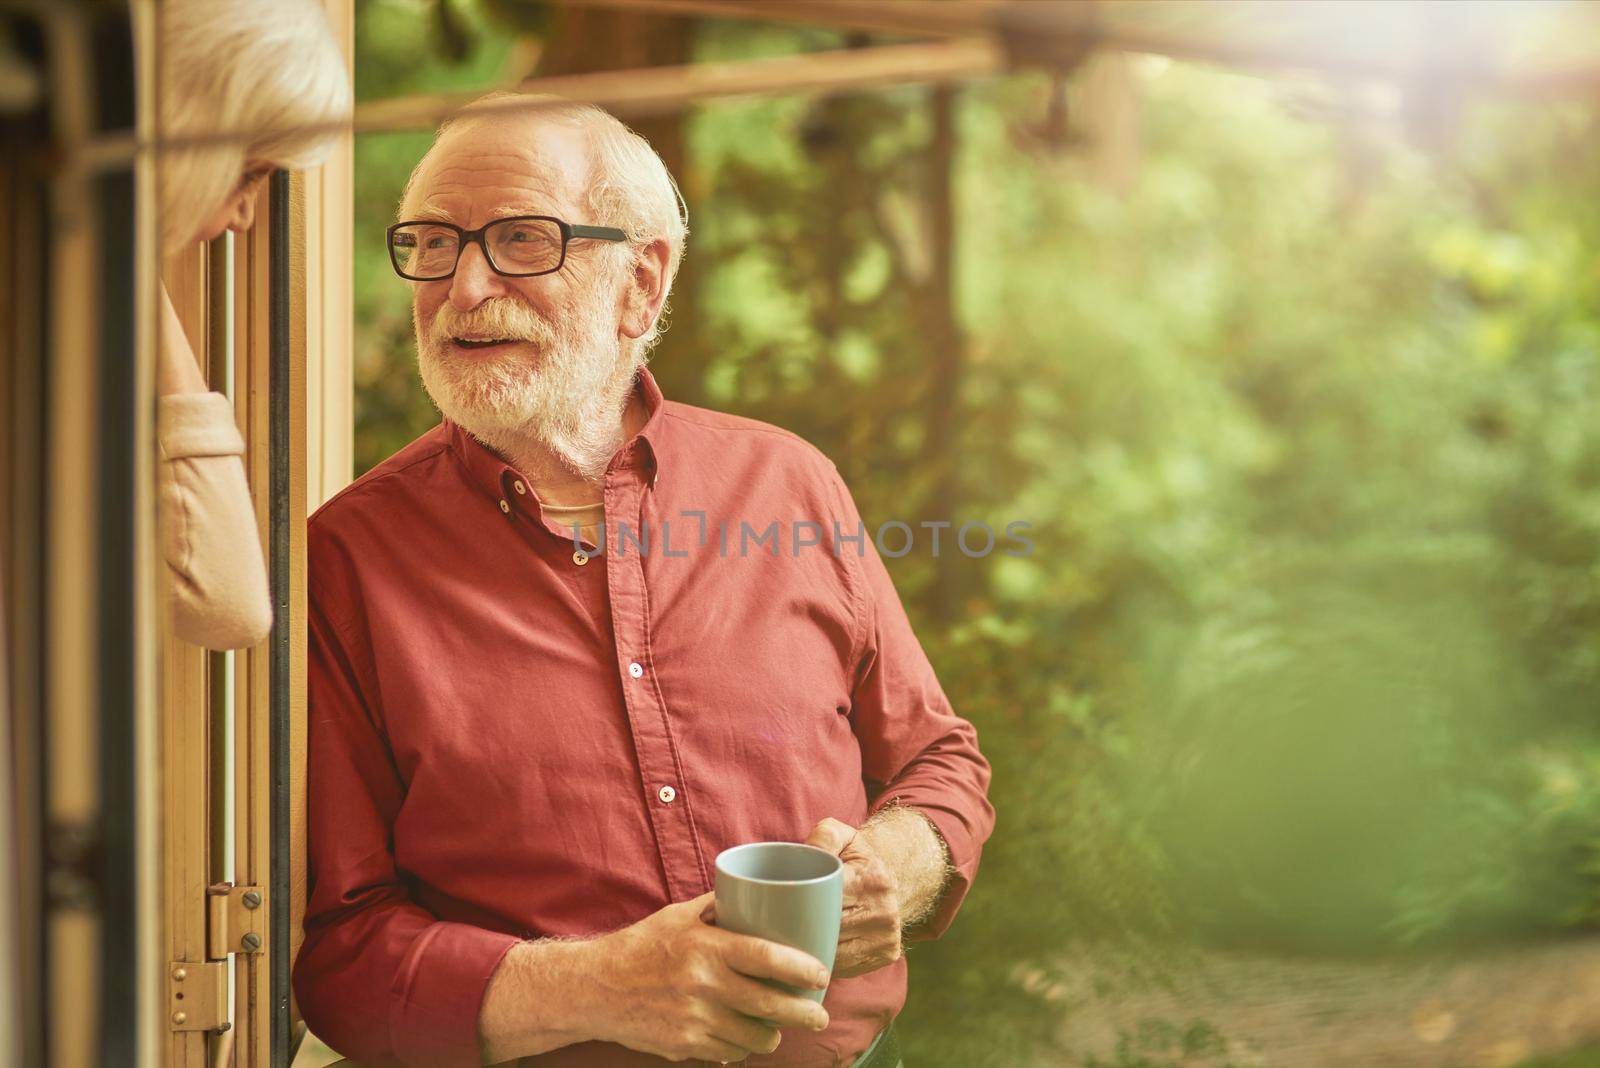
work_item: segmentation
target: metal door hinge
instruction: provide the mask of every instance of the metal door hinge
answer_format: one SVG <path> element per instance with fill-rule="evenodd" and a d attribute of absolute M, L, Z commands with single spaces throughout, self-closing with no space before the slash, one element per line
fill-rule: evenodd
<path fill-rule="evenodd" d="M 226 962 L 169 962 L 167 967 L 168 985 L 168 1013 L 169 1025 L 173 1031 L 194 1031 L 227 1032 L 232 1026 L 228 1019 L 228 970 Z"/>
<path fill-rule="evenodd" d="M 267 903 L 265 891 L 255 886 L 235 886 L 230 883 L 219 883 L 208 887 L 208 956 L 214 960 L 223 960 L 231 953 L 258 953 L 264 949 L 267 931 Z"/>

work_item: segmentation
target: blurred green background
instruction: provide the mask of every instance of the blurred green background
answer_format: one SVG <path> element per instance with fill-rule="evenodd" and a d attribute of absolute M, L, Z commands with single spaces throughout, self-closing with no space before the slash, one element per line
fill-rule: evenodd
<path fill-rule="evenodd" d="M 1026 72 L 960 86 L 718 103 L 639 125 L 679 177 L 692 214 L 688 260 L 653 368 L 669 397 L 768 420 L 800 433 L 837 461 L 871 526 L 888 518 L 1032 523 L 1030 558 L 913 552 L 889 566 L 954 706 L 974 722 L 993 768 L 998 827 L 965 910 L 945 941 L 913 948 L 907 1064 L 1033 1064 L 1055 1045 L 1078 961 L 1110 955 L 1153 985 L 1198 953 L 1246 953 L 1287 960 L 1415 960 L 1588 938 L 1600 854 L 1600 104 L 1399 94 L 1296 77 L 1261 79 L 1152 57 L 1102 56 L 1061 77 Z M 656 19 L 642 33 L 595 14 L 581 32 L 537 3 L 369 0 L 358 7 L 356 79 L 360 99 L 501 85 L 532 72 L 783 55 L 864 43 L 831 30 Z M 429 135 L 366 135 L 357 140 L 357 470 L 367 469 L 437 421 L 415 375 L 407 287 L 391 275 L 381 241 L 406 177 Z M 1123 1035 L 1114 1055 L 1080 1062 L 1123 1066 L 1234 1063 L 1229 1025 L 1187 1020 Z"/>

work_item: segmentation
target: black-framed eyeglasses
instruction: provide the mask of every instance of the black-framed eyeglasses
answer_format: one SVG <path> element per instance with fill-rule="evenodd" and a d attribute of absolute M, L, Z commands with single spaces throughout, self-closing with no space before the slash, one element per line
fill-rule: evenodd
<path fill-rule="evenodd" d="M 557 272 L 564 265 L 568 245 L 574 238 L 618 242 L 627 240 L 627 235 L 618 228 L 571 224 L 551 216 L 529 215 L 498 219 L 472 231 L 441 221 L 412 221 L 396 223 L 387 230 L 388 248 L 395 271 L 406 280 L 427 281 L 447 279 L 455 273 L 461 252 L 471 243 L 478 242 L 490 267 L 498 274 L 511 277 L 528 277 Z"/>

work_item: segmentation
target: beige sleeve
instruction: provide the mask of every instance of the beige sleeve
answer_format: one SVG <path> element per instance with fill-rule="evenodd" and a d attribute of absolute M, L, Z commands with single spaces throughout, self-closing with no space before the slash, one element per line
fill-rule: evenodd
<path fill-rule="evenodd" d="M 244 442 L 234 422 L 232 403 L 221 393 L 167 394 L 159 398 L 160 499 L 161 541 L 171 580 L 174 630 L 181 639 L 212 649 L 246 648 L 264 639 L 272 626 L 273 614 L 261 544 L 242 461 Z"/>

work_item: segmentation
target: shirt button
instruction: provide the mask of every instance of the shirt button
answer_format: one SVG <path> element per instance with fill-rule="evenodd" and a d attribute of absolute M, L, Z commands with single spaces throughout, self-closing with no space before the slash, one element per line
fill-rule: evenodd
<path fill-rule="evenodd" d="M 578 565 L 583 565 L 587 563 L 589 559 L 588 554 L 580 550 L 575 550 L 572 555 L 573 562 Z"/>
<path fill-rule="evenodd" d="M 511 510 L 509 503 L 504 499 L 499 500 L 499 506 L 502 512 L 509 515 Z"/>
<path fill-rule="evenodd" d="M 661 787 L 657 794 L 663 804 L 669 804 L 673 802 L 676 796 L 676 792 L 672 786 L 668 785 Z"/>
<path fill-rule="evenodd" d="M 524 484 L 521 480 L 517 480 L 513 483 L 516 494 L 522 495 L 526 493 L 526 488 Z"/>
<path fill-rule="evenodd" d="M 643 676 L 644 670 L 642 666 L 636 662 L 631 662 L 628 667 L 629 675 L 633 678 L 637 679 Z"/>

